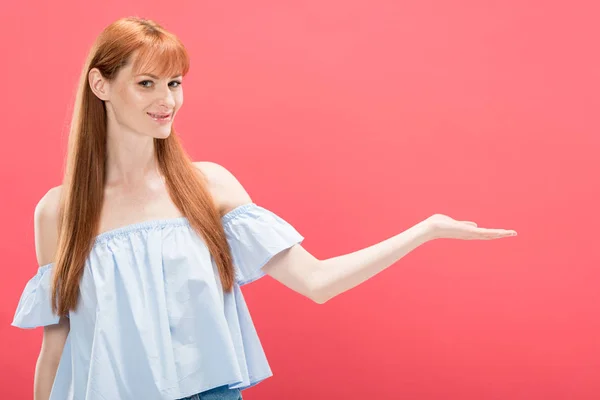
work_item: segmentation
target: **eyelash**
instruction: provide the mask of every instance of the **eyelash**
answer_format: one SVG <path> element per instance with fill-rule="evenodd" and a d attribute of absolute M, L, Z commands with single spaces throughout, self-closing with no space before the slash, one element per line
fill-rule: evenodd
<path fill-rule="evenodd" d="M 138 83 L 144 88 L 148 88 L 150 87 L 143 84 L 146 82 L 154 82 L 150 80 L 145 80 Z M 179 87 L 183 84 L 181 83 L 183 82 L 175 80 L 170 82 L 171 83 L 175 82 L 179 84 L 175 87 Z"/>

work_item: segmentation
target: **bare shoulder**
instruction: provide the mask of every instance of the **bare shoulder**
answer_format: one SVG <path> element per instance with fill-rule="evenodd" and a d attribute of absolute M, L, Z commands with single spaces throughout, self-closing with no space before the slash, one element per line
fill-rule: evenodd
<path fill-rule="evenodd" d="M 38 264 L 43 265 L 53 262 L 58 243 L 58 215 L 62 186 L 57 186 L 48 190 L 38 202 L 35 208 L 34 215 L 34 227 L 35 247 Z"/>
<path fill-rule="evenodd" d="M 205 177 L 208 183 L 212 195 L 219 206 L 219 208 L 223 214 L 241 205 L 253 202 L 251 197 L 237 178 L 230 171 L 220 164 L 208 161 L 199 161 L 193 163 Z"/>

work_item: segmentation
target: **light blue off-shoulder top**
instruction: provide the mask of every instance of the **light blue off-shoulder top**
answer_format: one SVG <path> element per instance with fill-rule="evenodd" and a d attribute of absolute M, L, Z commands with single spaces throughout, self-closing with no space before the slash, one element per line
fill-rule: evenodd
<path fill-rule="evenodd" d="M 269 377 L 272 373 L 246 304 L 240 287 L 265 275 L 261 269 L 274 255 L 303 241 L 303 236 L 290 224 L 272 212 L 254 203 L 247 203 L 232 210 L 221 218 L 232 254 L 236 277 L 233 292 L 223 292 L 217 267 L 204 241 L 192 228 L 186 217 L 150 220 L 107 231 L 96 237 L 82 276 L 78 309 L 70 312 L 70 330 L 59 364 L 50 400 L 180 399 L 222 385 L 244 390 Z M 12 325 L 21 328 L 34 328 L 58 323 L 59 318 L 52 313 L 50 305 L 50 285 L 53 262 L 39 267 L 37 274 L 28 281 L 19 301 Z"/>

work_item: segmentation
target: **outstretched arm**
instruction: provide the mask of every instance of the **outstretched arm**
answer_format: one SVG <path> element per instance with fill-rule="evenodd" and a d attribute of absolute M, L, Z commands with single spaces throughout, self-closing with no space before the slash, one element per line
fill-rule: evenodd
<path fill-rule="evenodd" d="M 299 244 L 297 244 L 275 255 L 262 267 L 263 271 L 284 285 L 320 304 L 356 286 L 382 271 L 421 245 L 431 240 L 442 238 L 471 239 L 494 239 L 513 235 L 517 232 L 501 229 L 490 229 L 480 228 L 472 221 L 458 221 L 441 214 L 435 214 L 400 233 L 381 242 L 354 252 L 320 261 Z M 213 182 L 218 182 L 218 195 L 222 204 L 226 203 L 225 210 L 231 209 L 251 201 L 250 197 L 236 178 L 227 170 L 217 164 L 211 164 L 211 173 Z"/>
<path fill-rule="evenodd" d="M 320 261 L 313 278 L 315 290 L 316 302 L 321 304 L 334 297 L 358 285 L 392 265 L 407 254 L 431 239 L 429 228 L 421 222 L 396 235 L 378 243 L 354 252 Z"/>
<path fill-rule="evenodd" d="M 399 234 L 369 247 L 354 252 L 323 260 L 318 260 L 309 253 L 300 245 L 296 245 L 272 258 L 263 268 L 265 272 L 283 284 L 304 294 L 317 303 L 322 304 L 334 297 L 362 283 L 390 266 L 410 252 L 431 239 L 427 226 L 423 223 L 419 223 Z"/>
<path fill-rule="evenodd" d="M 299 244 L 277 254 L 262 268 L 264 272 L 287 287 L 321 304 L 343 292 L 363 282 L 389 266 L 409 252 L 428 240 L 426 226 L 418 224 L 402 233 L 372 246 L 355 252 L 321 261 L 315 257 Z M 218 164 L 210 162 L 197 162 L 196 165 L 202 168 L 209 181 L 213 195 L 224 212 L 252 201 L 248 193 L 234 175 L 225 168 Z"/>

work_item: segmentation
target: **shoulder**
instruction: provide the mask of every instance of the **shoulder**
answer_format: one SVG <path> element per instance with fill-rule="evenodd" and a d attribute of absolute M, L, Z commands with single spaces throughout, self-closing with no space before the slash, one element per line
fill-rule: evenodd
<path fill-rule="evenodd" d="M 34 212 L 34 227 L 35 247 L 38 264 L 43 265 L 53 262 L 58 240 L 58 216 L 62 186 L 57 186 L 48 190 L 37 203 Z"/>
<path fill-rule="evenodd" d="M 247 191 L 233 173 L 223 166 L 214 162 L 206 161 L 192 162 L 196 168 L 203 174 L 207 181 L 212 195 L 222 214 L 224 214 L 241 205 L 253 202 Z"/>

